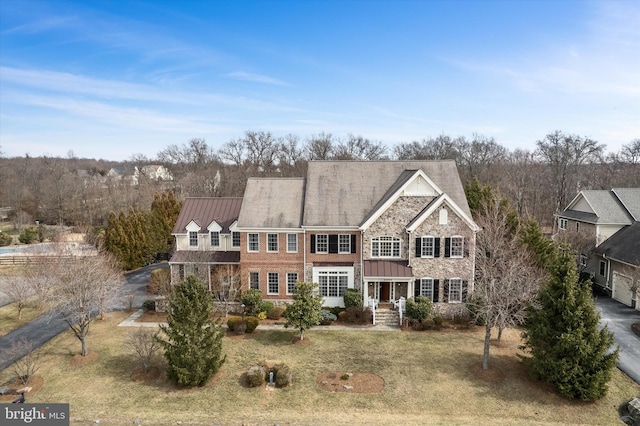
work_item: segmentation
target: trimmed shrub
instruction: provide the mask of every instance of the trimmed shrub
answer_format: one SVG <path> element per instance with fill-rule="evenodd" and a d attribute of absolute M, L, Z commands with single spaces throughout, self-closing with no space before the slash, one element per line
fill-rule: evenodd
<path fill-rule="evenodd" d="M 252 333 L 256 329 L 259 324 L 259 319 L 255 317 L 247 317 L 245 318 L 246 328 L 246 333 Z"/>
<path fill-rule="evenodd" d="M 150 300 L 145 300 L 142 305 L 142 309 L 146 312 L 151 311 L 155 311 L 156 309 L 156 302 L 153 300 L 148 299 Z"/>
<path fill-rule="evenodd" d="M 372 323 L 372 313 L 370 309 L 359 306 L 353 306 L 348 308 L 342 313 L 340 315 L 345 322 L 356 324 L 365 324 Z"/>
<path fill-rule="evenodd" d="M 431 314 L 433 305 L 430 299 L 426 297 L 422 296 L 418 296 L 414 299 L 408 299 L 406 303 L 406 313 L 409 318 L 418 320 L 420 322 L 424 322 Z"/>
<path fill-rule="evenodd" d="M 363 297 L 361 291 L 354 289 L 350 288 L 345 291 L 343 297 L 345 308 L 356 307 L 363 307 Z"/>
<path fill-rule="evenodd" d="M 267 318 L 273 320 L 277 320 L 283 317 L 284 312 L 285 308 L 277 306 L 267 312 Z"/>
<path fill-rule="evenodd" d="M 233 332 L 236 331 L 237 326 L 242 323 L 242 318 L 238 317 L 230 317 L 227 321 L 227 326 L 229 330 L 229 331 Z"/>
<path fill-rule="evenodd" d="M 0 247 L 7 246 L 11 244 L 13 240 L 12 236 L 0 231 Z"/>
<path fill-rule="evenodd" d="M 434 324 L 438 327 L 440 327 L 443 325 L 444 321 L 444 319 L 440 316 L 437 316 L 433 317 L 433 319 Z"/>
<path fill-rule="evenodd" d="M 35 241 L 39 239 L 39 234 L 38 230 L 34 227 L 27 227 L 29 228 L 25 228 L 23 232 L 19 235 L 18 239 L 21 243 L 26 244 L 30 244 Z"/>
<path fill-rule="evenodd" d="M 257 387 L 261 385 L 265 382 L 266 369 L 262 366 L 258 365 L 253 365 L 255 366 L 250 367 L 246 374 L 246 382 L 248 386 L 253 387 Z"/>
<path fill-rule="evenodd" d="M 341 312 L 344 312 L 345 309 L 340 307 L 332 307 L 328 309 L 330 310 L 330 312 L 337 316 L 338 318 Z"/>
<path fill-rule="evenodd" d="M 321 319 L 320 324 L 324 325 L 328 325 L 337 320 L 337 316 L 332 313 L 328 311 L 323 309 L 320 313 Z"/>
<path fill-rule="evenodd" d="M 276 387 L 280 388 L 288 386 L 292 383 L 292 374 L 289 367 L 284 364 L 277 364 L 273 366 L 272 370 L 274 374 L 274 379 Z"/>
<path fill-rule="evenodd" d="M 264 312 L 268 314 L 273 308 L 274 310 L 274 303 L 269 301 L 266 301 L 262 302 L 260 309 L 261 312 Z"/>
<path fill-rule="evenodd" d="M 246 313 L 250 315 L 257 315 L 260 311 L 262 303 L 262 292 L 258 289 L 249 289 L 243 294 L 241 298 L 242 302 L 245 306 Z"/>

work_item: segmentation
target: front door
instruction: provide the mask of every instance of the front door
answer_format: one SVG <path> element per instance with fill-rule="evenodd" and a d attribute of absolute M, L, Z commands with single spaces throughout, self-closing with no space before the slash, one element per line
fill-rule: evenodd
<path fill-rule="evenodd" d="M 386 302 L 390 300 L 390 283 L 380 283 L 380 301 L 382 302 Z"/>

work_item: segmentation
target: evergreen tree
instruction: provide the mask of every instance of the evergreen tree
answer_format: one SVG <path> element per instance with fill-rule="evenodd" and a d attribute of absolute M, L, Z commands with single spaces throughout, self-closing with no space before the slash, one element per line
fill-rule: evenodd
<path fill-rule="evenodd" d="M 174 241 L 172 234 L 173 227 L 176 222 L 181 209 L 181 204 L 178 200 L 173 192 L 169 191 L 155 194 L 151 207 L 150 221 L 152 224 L 157 253 L 162 254 L 170 253 L 173 247 Z"/>
<path fill-rule="evenodd" d="M 551 283 L 539 293 L 539 308 L 531 308 L 528 316 L 523 335 L 525 346 L 532 353 L 531 370 L 534 376 L 553 384 L 560 393 L 566 397 L 584 400 L 595 400 L 605 396 L 607 389 L 607 385 L 618 356 L 618 349 L 610 351 L 614 341 L 613 335 L 606 327 L 600 330 L 598 324 L 600 319 L 592 298 L 590 285 L 580 284 L 574 260 L 569 255 L 562 255 L 553 271 Z"/>
<path fill-rule="evenodd" d="M 320 314 L 323 302 L 323 297 L 316 290 L 317 285 L 313 283 L 302 282 L 298 282 L 293 297 L 293 302 L 287 306 L 284 316 L 286 320 L 285 327 L 292 327 L 300 331 L 300 340 L 304 339 L 304 331 L 314 326 L 319 324 L 322 318 Z"/>
<path fill-rule="evenodd" d="M 539 226 L 538 222 L 534 219 L 530 219 L 524 223 L 520 231 L 520 240 L 523 245 L 527 247 L 534 256 L 534 258 L 538 266 L 548 270 L 553 268 L 558 260 L 558 250 L 556 244 L 550 239 L 544 236 Z"/>
<path fill-rule="evenodd" d="M 464 190 L 471 212 L 474 213 L 479 210 L 482 205 L 492 198 L 493 194 L 492 189 L 490 185 L 481 186 L 476 176 L 464 186 Z"/>
<path fill-rule="evenodd" d="M 165 355 L 168 365 L 168 377 L 179 384 L 189 386 L 203 386 L 219 369 L 226 359 L 222 354 L 222 343 L 223 333 L 218 323 L 211 320 L 212 308 L 211 299 L 202 282 L 191 274 L 182 282 L 176 286 L 170 299 L 169 311 L 167 320 L 168 324 L 159 326 L 167 337 L 159 340 L 165 351 Z"/>

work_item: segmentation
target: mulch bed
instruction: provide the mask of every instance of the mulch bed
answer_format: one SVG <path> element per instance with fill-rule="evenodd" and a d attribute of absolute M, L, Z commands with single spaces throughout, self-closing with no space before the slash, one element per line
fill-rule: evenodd
<path fill-rule="evenodd" d="M 384 387 L 384 379 L 375 373 L 365 372 L 353 372 L 351 376 L 346 381 L 340 377 L 350 372 L 342 371 L 334 371 L 325 373 L 319 374 L 316 380 L 317 387 L 323 390 L 331 392 L 366 393 L 379 393 L 383 391 Z"/>
<path fill-rule="evenodd" d="M 28 385 L 24 385 L 19 379 L 15 378 L 7 382 L 2 384 L 1 386 L 6 386 L 11 389 L 8 394 L 4 395 L 0 395 L 0 402 L 11 402 L 15 400 L 19 395 L 14 392 L 25 387 L 31 387 L 31 390 L 25 394 L 26 402 L 29 402 L 29 396 L 36 393 L 43 387 L 44 383 L 44 378 L 37 375 L 35 375 L 30 378 Z"/>
<path fill-rule="evenodd" d="M 89 352 L 87 356 L 83 356 L 79 354 L 73 356 L 69 361 L 71 366 L 76 367 L 80 367 L 88 364 L 95 361 L 99 358 L 99 352 Z"/>

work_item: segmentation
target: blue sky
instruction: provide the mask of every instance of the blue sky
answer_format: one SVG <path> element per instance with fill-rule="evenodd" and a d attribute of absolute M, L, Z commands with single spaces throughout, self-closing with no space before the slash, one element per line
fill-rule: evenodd
<path fill-rule="evenodd" d="M 5 156 L 40 155 L 66 156 L 70 150 L 78 157 L 124 160 L 139 152 L 151 158 L 171 144 L 181 145 L 192 138 L 204 138 L 214 149 L 249 130 L 265 130 L 281 136 L 291 133 L 305 138 L 323 131 L 342 137 L 352 132 L 391 146 L 442 134 L 470 137 L 475 131 L 509 148 L 535 149 L 535 142 L 554 130 L 591 137 L 615 151 L 640 135 L 640 1 L 614 1 L 390 1 L 375 0 L 311 1 L 119 1 L 5 0 L 0 2 L 0 148 Z"/>

